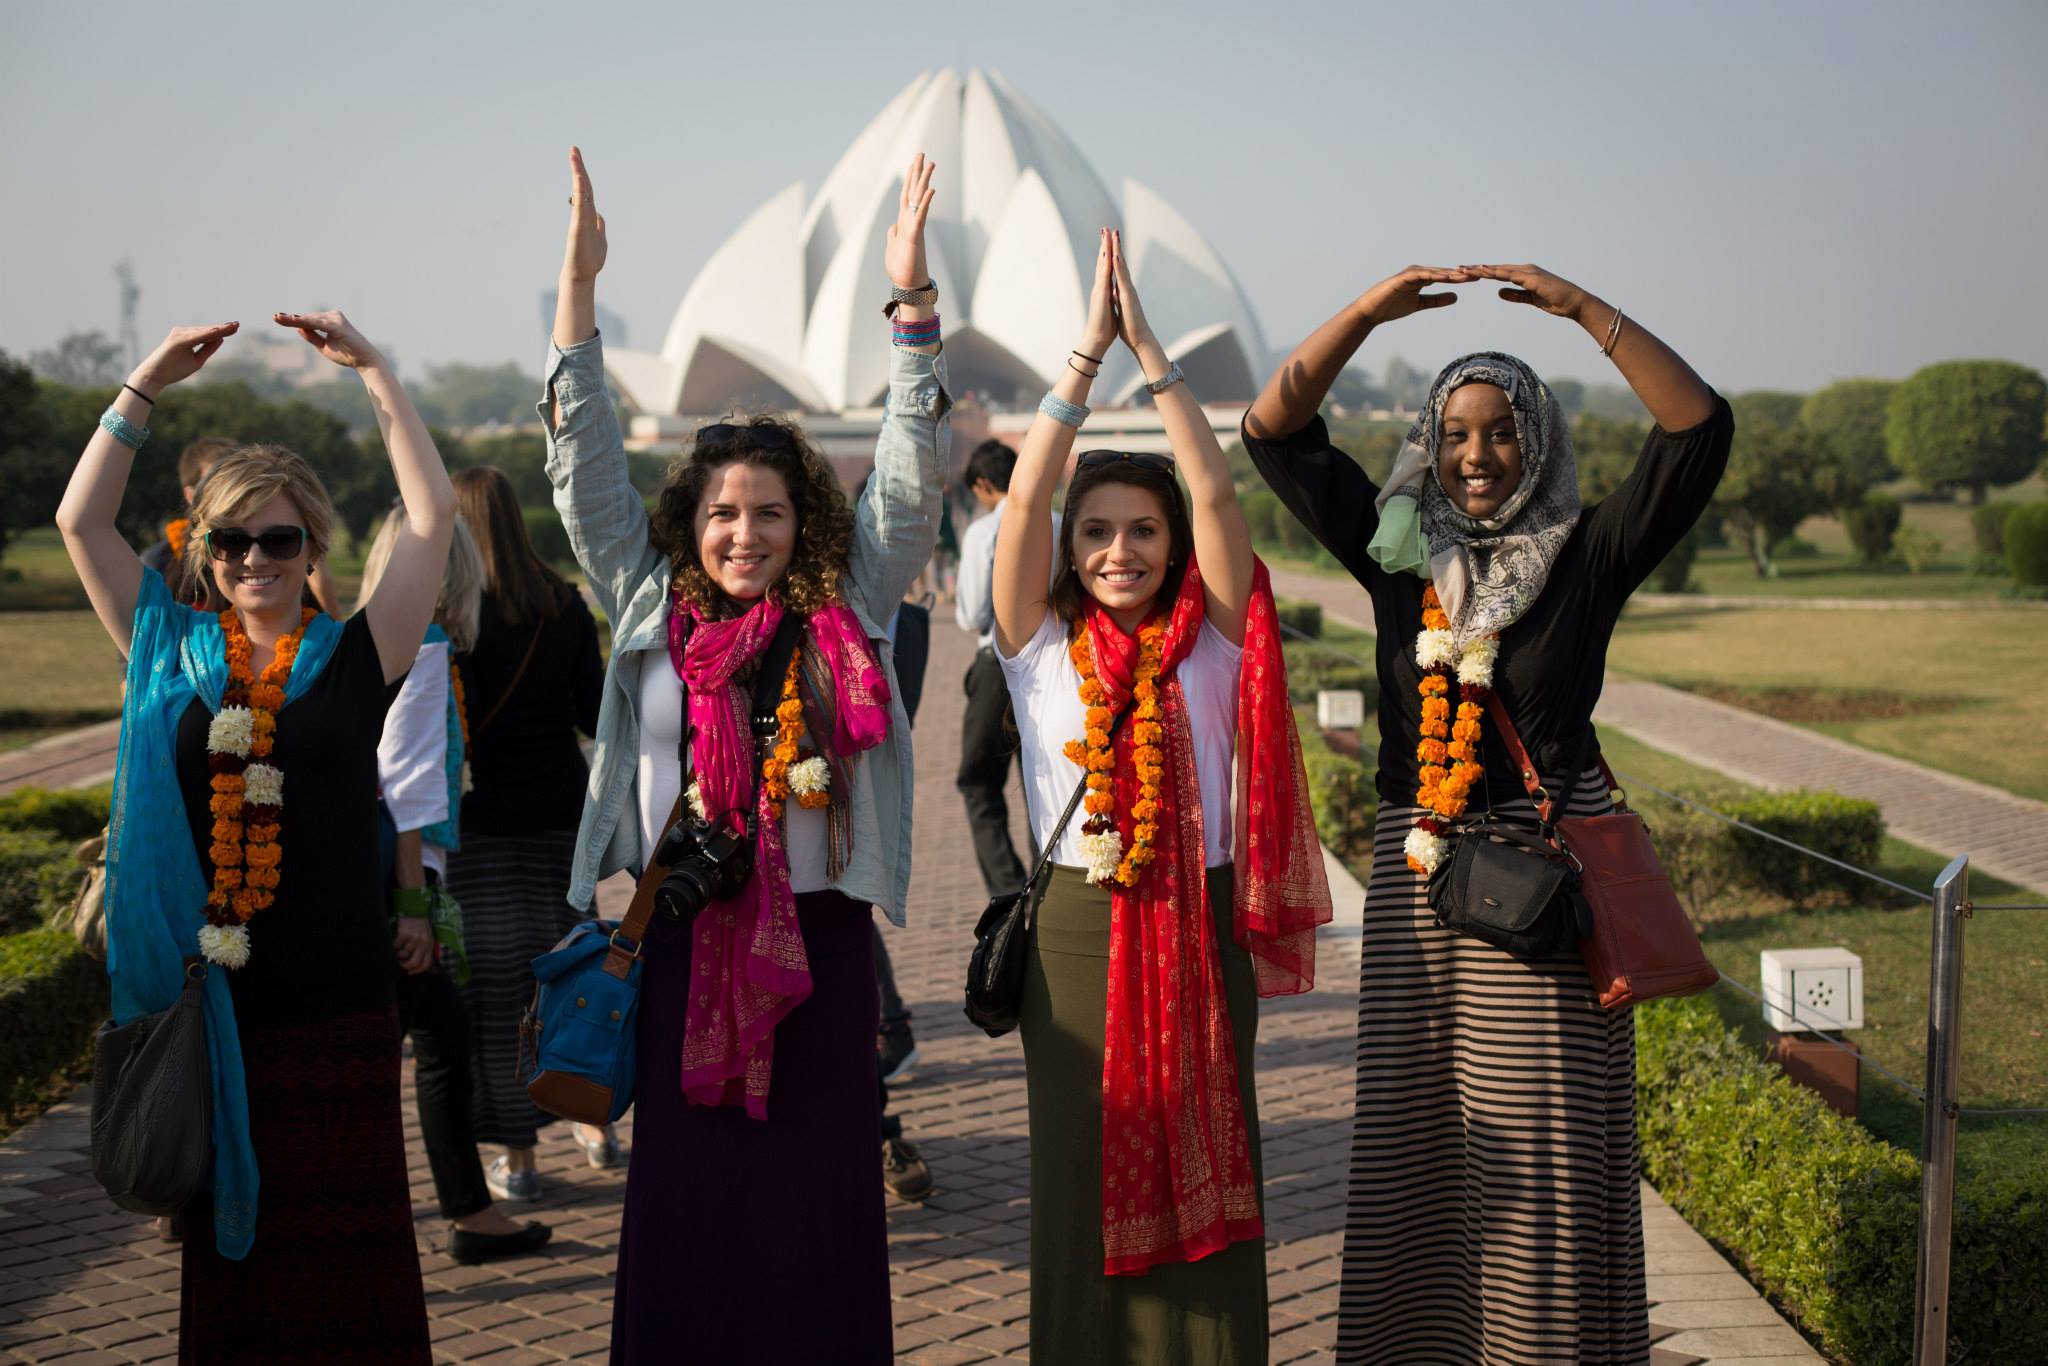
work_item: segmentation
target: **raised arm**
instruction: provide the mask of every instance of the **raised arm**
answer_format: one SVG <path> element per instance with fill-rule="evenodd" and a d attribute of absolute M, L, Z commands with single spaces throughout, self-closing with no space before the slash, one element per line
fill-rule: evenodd
<path fill-rule="evenodd" d="M 1250 436 L 1273 440 L 1296 433 L 1315 416 L 1339 374 L 1374 328 L 1421 310 L 1455 304 L 1456 294 L 1422 292 L 1428 285 L 1465 283 L 1475 278 L 1470 269 L 1412 266 L 1379 283 L 1352 302 L 1298 345 L 1275 373 L 1246 416 L 1245 427 Z"/>
<path fill-rule="evenodd" d="M 116 520 L 137 450 L 108 429 L 110 425 L 130 435 L 146 429 L 155 401 L 164 389 L 196 373 L 239 327 L 238 321 L 209 326 L 175 328 L 129 377 L 113 401 L 112 410 L 126 425 L 104 422 L 89 439 L 57 510 L 56 522 L 70 557 L 96 613 L 123 656 L 129 651 L 143 568 L 140 558 L 117 529 Z"/>
<path fill-rule="evenodd" d="M 1194 549 L 1204 588 L 1206 617 L 1232 644 L 1242 644 L 1253 579 L 1254 560 L 1250 537 L 1220 445 L 1187 382 L 1183 378 L 1155 392 L 1155 402 L 1177 465 L 1190 493 Z M 1146 319 L 1121 248 L 1120 232 L 1110 233 L 1119 334 L 1138 361 L 1149 385 L 1166 378 L 1172 367 Z"/>
<path fill-rule="evenodd" d="M 874 626 L 883 627 L 932 554 L 942 513 L 942 488 L 950 429 L 950 400 L 944 391 L 936 329 L 937 307 L 929 301 L 896 303 L 889 391 L 872 474 L 857 505 L 847 574 Z M 899 214 L 888 232 L 884 267 L 893 288 L 918 292 L 931 282 L 925 250 L 925 226 L 934 195 L 931 184 L 936 166 L 919 153 L 909 165 L 899 191 Z"/>
<path fill-rule="evenodd" d="M 993 600 L 997 646 L 1005 657 L 1014 657 L 1039 629 L 1050 606 L 1047 588 L 1053 561 L 1052 498 L 1087 410 L 1084 404 L 1108 347 L 1116 341 L 1115 286 L 1109 230 L 1101 231 L 1096 271 L 1081 339 L 1021 442 L 996 542 Z M 1061 409 L 1061 417 L 1052 416 L 1046 408 Z"/>
<path fill-rule="evenodd" d="M 1568 281 L 1532 265 L 1470 265 L 1462 268 L 1470 277 L 1502 281 L 1510 286 L 1499 291 L 1502 299 L 1529 305 L 1579 324 L 1608 355 L 1657 424 L 1669 432 L 1686 431 L 1706 421 L 1714 412 L 1714 393 L 1683 359 L 1634 320 L 1623 317 L 1618 309 Z"/>
<path fill-rule="evenodd" d="M 554 488 L 554 503 L 601 612 L 618 622 L 628 601 L 650 577 L 660 557 L 651 542 L 646 509 L 633 485 L 615 410 L 604 379 L 602 347 L 595 324 L 594 287 L 608 254 L 606 222 L 595 209 L 593 188 L 578 148 L 570 149 L 570 214 L 543 399 L 548 444 L 546 471 Z"/>
<path fill-rule="evenodd" d="M 340 312 L 278 313 L 273 320 L 296 331 L 328 360 L 356 372 L 370 397 L 406 514 L 406 524 L 400 532 L 384 574 L 364 608 L 387 682 L 403 677 L 413 665 L 440 592 L 455 515 L 455 495 L 440 456 L 422 420 L 390 364 Z"/>

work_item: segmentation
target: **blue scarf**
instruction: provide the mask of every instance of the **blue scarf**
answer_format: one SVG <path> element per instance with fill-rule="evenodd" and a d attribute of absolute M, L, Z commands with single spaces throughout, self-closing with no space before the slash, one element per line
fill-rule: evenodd
<path fill-rule="evenodd" d="M 169 1008 L 183 989 L 185 958 L 196 953 L 209 889 L 193 839 L 176 770 L 176 738 L 180 719 L 195 696 L 217 713 L 228 681 L 223 637 L 217 617 L 176 604 L 158 572 L 144 568 L 134 619 L 114 785 L 106 866 L 107 960 L 115 1024 Z M 250 1138 L 243 1063 L 226 969 L 215 966 L 207 974 L 204 997 L 208 1048 L 212 1065 L 214 1167 L 212 1197 L 216 1244 L 221 1255 L 240 1261 L 254 1241 L 259 1179 Z M 334 618 L 319 614 L 308 625 L 285 688 L 286 705 L 306 694 L 331 658 L 343 627 Z"/>

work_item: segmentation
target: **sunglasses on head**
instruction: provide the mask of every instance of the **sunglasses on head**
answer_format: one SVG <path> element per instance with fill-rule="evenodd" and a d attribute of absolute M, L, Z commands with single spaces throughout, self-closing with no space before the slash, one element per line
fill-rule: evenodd
<path fill-rule="evenodd" d="M 732 444 L 743 444 L 763 450 L 780 450 L 789 448 L 793 443 L 792 433 L 785 427 L 770 420 L 756 423 L 738 424 L 722 422 L 699 428 L 695 435 L 694 444 L 700 449 Z"/>
<path fill-rule="evenodd" d="M 297 526 L 275 526 L 253 534 L 242 529 L 226 528 L 210 531 L 204 537 L 209 556 L 216 561 L 237 562 L 245 559 L 252 546 L 260 546 L 267 559 L 275 561 L 288 561 L 300 555 L 305 543 L 305 530 Z"/>
<path fill-rule="evenodd" d="M 1086 451 L 1077 458 L 1076 471 L 1097 469 L 1127 460 L 1138 468 L 1149 472 L 1170 473 L 1174 468 L 1173 460 L 1165 456 L 1147 453 L 1135 453 L 1104 449 Z"/>

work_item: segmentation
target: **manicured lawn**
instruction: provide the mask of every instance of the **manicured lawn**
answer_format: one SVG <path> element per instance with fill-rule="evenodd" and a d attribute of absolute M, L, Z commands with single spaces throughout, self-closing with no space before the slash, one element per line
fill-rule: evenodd
<path fill-rule="evenodd" d="M 0 612 L 0 658 L 7 662 L 0 674 L 0 748 L 14 748 L 55 732 L 119 715 L 122 660 L 91 610 L 64 611 Z"/>
<path fill-rule="evenodd" d="M 1725 894 L 1703 911 L 1702 939 L 1717 967 L 1754 990 L 1758 987 L 1762 949 L 1845 946 L 1864 960 L 1866 1027 L 1853 1035 L 1863 1054 L 1917 1085 L 1924 1081 L 1931 920 L 1929 908 L 1873 885 L 1867 901 L 1802 909 L 1750 894 Z M 2048 912 L 1985 910 L 1966 921 L 1962 999 L 1960 1098 L 1966 1108 L 2048 1107 Z M 1601 742 L 1620 776 L 1639 785 L 1632 799 L 1654 828 L 1671 807 L 1639 786 L 1652 784 L 1713 806 L 1752 789 L 1611 732 Z M 2048 1117 L 1963 1118 L 1959 1151 L 1965 1163 L 2048 1165 Z M 1916 1101 L 1866 1066 L 1860 1093 L 1863 1123 L 1875 1133 L 1917 1153 L 1922 1113 Z M 1875 871 L 1912 887 L 1929 888 L 1945 860 L 1927 851 L 1887 837 Z M 1727 987 L 1715 990 L 1716 1005 L 1759 1046 L 1766 1039 L 1759 1005 Z M 2021 899 L 2019 888 L 1973 873 L 1969 890 L 1975 900 Z"/>
<path fill-rule="evenodd" d="M 1920 610 L 1713 609 L 1663 604 L 1632 606 L 1616 632 L 1608 662 L 1617 671 L 1701 692 L 1883 752 L 2036 798 L 2048 799 L 2048 693 L 2039 683 L 2048 672 L 2048 613 L 2026 610 L 1967 612 Z"/>

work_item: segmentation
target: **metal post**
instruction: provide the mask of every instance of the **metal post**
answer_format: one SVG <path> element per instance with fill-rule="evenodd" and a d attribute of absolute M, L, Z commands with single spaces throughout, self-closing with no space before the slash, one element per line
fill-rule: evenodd
<path fill-rule="evenodd" d="M 1930 963 L 1929 1013 L 1922 1154 L 1923 1159 L 1917 1257 L 1913 1366 L 1940 1366 L 1946 1362 L 1950 1325 L 1951 1218 L 1954 1186 L 1959 1014 L 1967 897 L 1968 855 L 1953 860 L 1935 880 Z"/>

